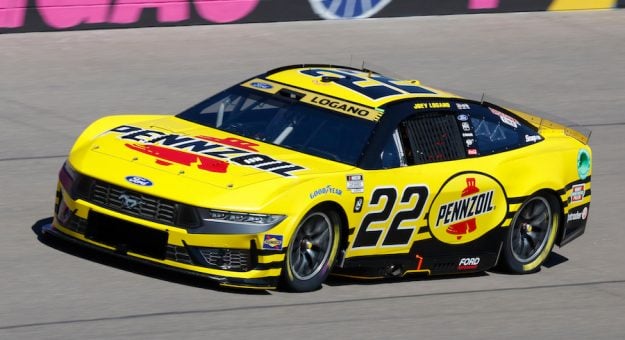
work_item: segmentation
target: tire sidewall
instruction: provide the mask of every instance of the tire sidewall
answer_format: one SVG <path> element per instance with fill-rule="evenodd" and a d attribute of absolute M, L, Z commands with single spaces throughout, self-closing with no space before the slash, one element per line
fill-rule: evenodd
<path fill-rule="evenodd" d="M 340 216 L 333 210 L 313 209 L 304 216 L 298 225 L 291 237 L 285 259 L 282 278 L 283 283 L 286 289 L 297 292 L 305 292 L 315 290 L 321 287 L 321 285 L 326 279 L 330 273 L 336 258 L 338 251 L 340 239 Z M 291 251 L 294 245 L 293 243 L 299 230 L 303 222 L 314 213 L 323 213 L 328 217 L 331 223 L 332 239 L 332 243 L 330 252 L 328 256 L 318 272 L 312 277 L 306 280 L 298 279 L 293 273 L 291 267 Z"/>
<path fill-rule="evenodd" d="M 504 252 L 503 256 L 506 268 L 515 273 L 523 274 L 536 272 L 540 270 L 541 266 L 549 256 L 554 246 L 559 227 L 560 221 L 559 204 L 557 200 L 550 195 L 542 194 L 535 194 L 528 198 L 521 206 L 514 216 L 511 224 L 508 229 L 504 243 Z M 514 229 L 514 223 L 516 223 L 517 217 L 529 201 L 540 196 L 545 199 L 548 203 L 552 219 L 550 232 L 547 236 L 547 241 L 537 257 L 530 261 L 524 262 L 519 260 L 514 256 L 511 242 Z"/>

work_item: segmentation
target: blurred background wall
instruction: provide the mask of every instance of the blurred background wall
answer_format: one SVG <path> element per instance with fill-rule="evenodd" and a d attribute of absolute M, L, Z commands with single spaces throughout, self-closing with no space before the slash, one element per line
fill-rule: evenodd
<path fill-rule="evenodd" d="M 334 19 L 354 19 L 376 17 L 392 17 L 430 15 L 468 14 L 473 13 L 600 9 L 625 8 L 625 0 L 0 0 L 0 33 L 140 27 L 171 26 L 213 24 Z"/>

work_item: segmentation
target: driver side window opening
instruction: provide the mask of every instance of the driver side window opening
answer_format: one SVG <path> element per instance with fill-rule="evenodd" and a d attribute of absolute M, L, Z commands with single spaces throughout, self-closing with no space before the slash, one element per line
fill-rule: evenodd
<path fill-rule="evenodd" d="M 447 161 L 465 158 L 466 154 L 464 143 L 458 128 L 455 116 L 452 114 L 436 112 L 422 113 L 400 123 L 400 129 L 401 140 L 405 148 L 406 160 L 408 165 L 422 164 L 426 163 Z"/>
<path fill-rule="evenodd" d="M 398 130 L 395 130 L 383 150 L 380 156 L 382 164 L 382 168 L 386 169 L 391 168 L 402 167 L 407 165 L 404 149 L 401 142 L 401 138 Z"/>

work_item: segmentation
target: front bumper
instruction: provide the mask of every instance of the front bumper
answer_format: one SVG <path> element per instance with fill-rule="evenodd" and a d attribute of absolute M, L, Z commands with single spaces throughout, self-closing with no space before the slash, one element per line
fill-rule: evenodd
<path fill-rule="evenodd" d="M 121 253 L 93 244 L 89 242 L 85 242 L 61 232 L 51 224 L 47 224 L 42 227 L 42 233 L 46 236 L 51 236 L 81 246 L 98 251 L 104 252 L 139 263 L 179 273 L 186 275 L 190 275 L 210 280 L 215 282 L 224 287 L 248 288 L 257 289 L 274 289 L 278 286 L 279 280 L 279 276 L 273 277 L 249 278 L 241 278 L 229 277 L 205 273 L 197 271 L 184 269 L 148 260 L 144 258 Z"/>
<path fill-rule="evenodd" d="M 44 233 L 50 235 L 99 250 L 137 261 L 210 279 L 223 286 L 265 289 L 275 289 L 278 285 L 286 249 L 274 250 L 263 249 L 263 234 L 220 235 L 190 234 L 183 229 L 165 225 L 116 212 L 83 200 L 79 198 L 74 200 L 59 184 L 53 222 L 42 229 Z"/>

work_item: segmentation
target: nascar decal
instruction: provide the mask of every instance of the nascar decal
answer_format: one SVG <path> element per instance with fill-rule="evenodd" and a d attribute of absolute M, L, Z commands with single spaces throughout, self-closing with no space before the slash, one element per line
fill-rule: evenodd
<path fill-rule="evenodd" d="M 257 144 L 234 138 L 226 138 L 222 139 L 206 136 L 189 136 L 177 134 L 170 134 L 154 130 L 148 130 L 133 126 L 123 125 L 110 130 L 109 133 L 118 133 L 121 139 L 138 142 L 124 144 L 130 149 L 155 157 L 157 164 L 167 166 L 175 163 L 188 166 L 196 164 L 199 169 L 211 172 L 226 173 L 230 162 L 270 172 L 286 177 L 293 176 L 292 172 L 306 169 L 305 168 L 288 162 L 277 160 L 257 152 Z"/>
<path fill-rule="evenodd" d="M 434 200 L 428 214 L 428 221 L 432 235 L 442 242 L 450 244 L 463 244 L 477 239 L 499 225 L 505 218 L 507 211 L 505 192 L 499 183 L 491 177 L 481 173 L 461 173 L 448 180 Z"/>

